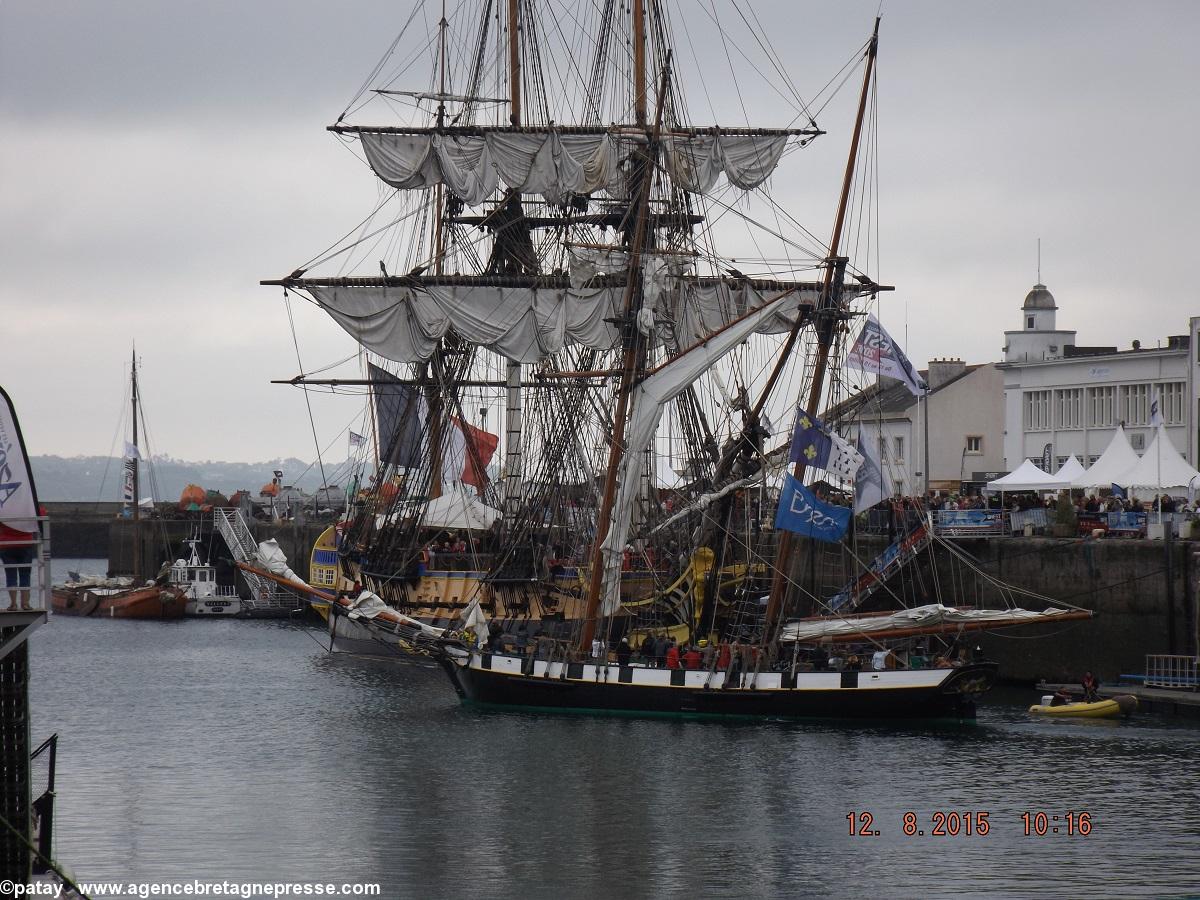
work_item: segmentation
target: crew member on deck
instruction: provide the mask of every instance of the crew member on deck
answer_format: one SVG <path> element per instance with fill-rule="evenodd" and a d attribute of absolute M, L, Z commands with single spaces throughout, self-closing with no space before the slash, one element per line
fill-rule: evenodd
<path fill-rule="evenodd" d="M 673 670 L 680 668 L 680 657 L 679 650 L 673 639 L 669 639 L 666 654 L 666 667 Z"/>

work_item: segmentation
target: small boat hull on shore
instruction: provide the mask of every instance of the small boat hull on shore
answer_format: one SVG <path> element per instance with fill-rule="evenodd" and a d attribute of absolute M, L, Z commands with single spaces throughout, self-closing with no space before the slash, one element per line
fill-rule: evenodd
<path fill-rule="evenodd" d="M 51 608 L 54 614 L 73 615 L 86 617 L 136 619 L 170 619 L 181 618 L 185 613 L 186 599 L 181 589 L 152 585 L 138 588 L 68 587 L 56 587 L 51 592 Z"/>
<path fill-rule="evenodd" d="M 1120 695 L 1093 702 L 1076 702 L 1057 705 L 1039 704 L 1030 707 L 1029 712 L 1034 714 L 1066 718 L 1113 718 L 1124 715 L 1129 717 L 1138 707 L 1137 698 L 1131 695 Z"/>

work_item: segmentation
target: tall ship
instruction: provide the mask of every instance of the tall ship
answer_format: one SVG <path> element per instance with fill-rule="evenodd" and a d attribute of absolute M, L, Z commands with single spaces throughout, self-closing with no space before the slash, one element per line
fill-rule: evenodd
<path fill-rule="evenodd" d="M 309 579 L 327 606 L 335 639 L 435 656 L 465 699 L 502 706 L 729 715 L 970 715 L 974 698 L 994 682 L 995 665 L 950 655 L 939 634 L 957 639 L 974 628 L 1085 617 L 1082 610 L 965 609 L 958 603 L 879 609 L 863 603 L 875 575 L 823 592 L 813 574 L 842 540 L 855 496 L 864 455 L 846 449 L 856 423 L 817 419 L 849 394 L 848 356 L 862 371 L 919 382 L 870 314 L 888 289 L 869 272 L 875 185 L 873 88 L 879 25 L 820 96 L 804 100 L 756 14 L 740 16 L 737 36 L 718 22 L 717 44 L 757 77 L 767 71 L 785 121 L 759 127 L 735 97 L 724 121 L 698 121 L 685 95 L 684 83 L 715 90 L 687 30 L 658 0 L 575 4 L 567 17 L 529 0 L 461 2 L 422 44 L 435 62 L 429 83 L 413 86 L 403 33 L 376 69 L 379 83 L 361 93 L 329 129 L 360 156 L 383 185 L 379 206 L 343 242 L 283 278 L 264 281 L 319 306 L 361 345 L 361 378 L 292 378 L 292 383 L 369 393 L 376 474 L 314 548 Z M 859 87 L 830 239 L 814 238 L 784 202 L 808 147 L 825 133 L 816 116 L 839 91 Z M 840 667 L 851 655 L 830 650 L 848 644 L 886 658 L 876 671 Z M 664 646 L 688 657 L 688 667 L 662 668 Z M 366 112 L 384 109 L 388 124 L 358 124 Z"/>

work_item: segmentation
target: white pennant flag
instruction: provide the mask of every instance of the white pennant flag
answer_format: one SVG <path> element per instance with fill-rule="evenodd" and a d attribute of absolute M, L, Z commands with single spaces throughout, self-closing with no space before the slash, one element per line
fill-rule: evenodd
<path fill-rule="evenodd" d="M 1149 424 L 1153 429 L 1164 424 L 1164 418 L 1162 414 L 1161 393 L 1157 390 L 1155 390 L 1150 407 L 1150 413 Z"/>
<path fill-rule="evenodd" d="M 872 453 L 871 446 L 875 441 L 860 428 L 858 440 L 858 448 L 863 459 L 855 480 L 855 500 L 854 509 L 856 514 L 881 502 L 892 494 L 892 486 L 878 459 Z"/>
<path fill-rule="evenodd" d="M 139 448 L 131 442 L 127 441 L 125 443 L 125 453 L 124 455 L 126 459 L 142 459 Z"/>

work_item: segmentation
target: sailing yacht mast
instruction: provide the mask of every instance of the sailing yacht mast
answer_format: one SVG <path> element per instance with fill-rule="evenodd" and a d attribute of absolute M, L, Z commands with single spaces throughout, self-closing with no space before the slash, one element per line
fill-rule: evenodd
<path fill-rule="evenodd" d="M 133 501 L 132 512 L 133 534 L 133 575 L 135 584 L 141 583 L 142 559 L 140 534 L 138 444 L 138 386 L 136 370 L 137 365 L 136 348 L 132 350 L 131 375 L 132 441 L 134 452 L 131 462 Z"/>
<path fill-rule="evenodd" d="M 855 166 L 877 52 L 879 21 L 877 17 L 868 47 L 864 77 L 846 169 L 827 260 L 826 276 L 818 307 L 815 311 L 818 347 L 807 407 L 808 413 L 815 416 L 819 408 L 837 320 L 841 312 L 841 287 L 847 260 L 838 255 L 843 227 L 854 177 Z M 763 629 L 763 643 L 768 642 L 775 629 L 787 590 L 795 540 L 791 532 L 784 530 L 780 536 L 775 568 Z M 782 368 L 781 363 L 788 355 L 799 333 L 798 321 L 765 388 L 756 411 L 760 409 Z M 802 482 L 807 463 L 802 459 L 795 464 L 793 476 Z"/>

